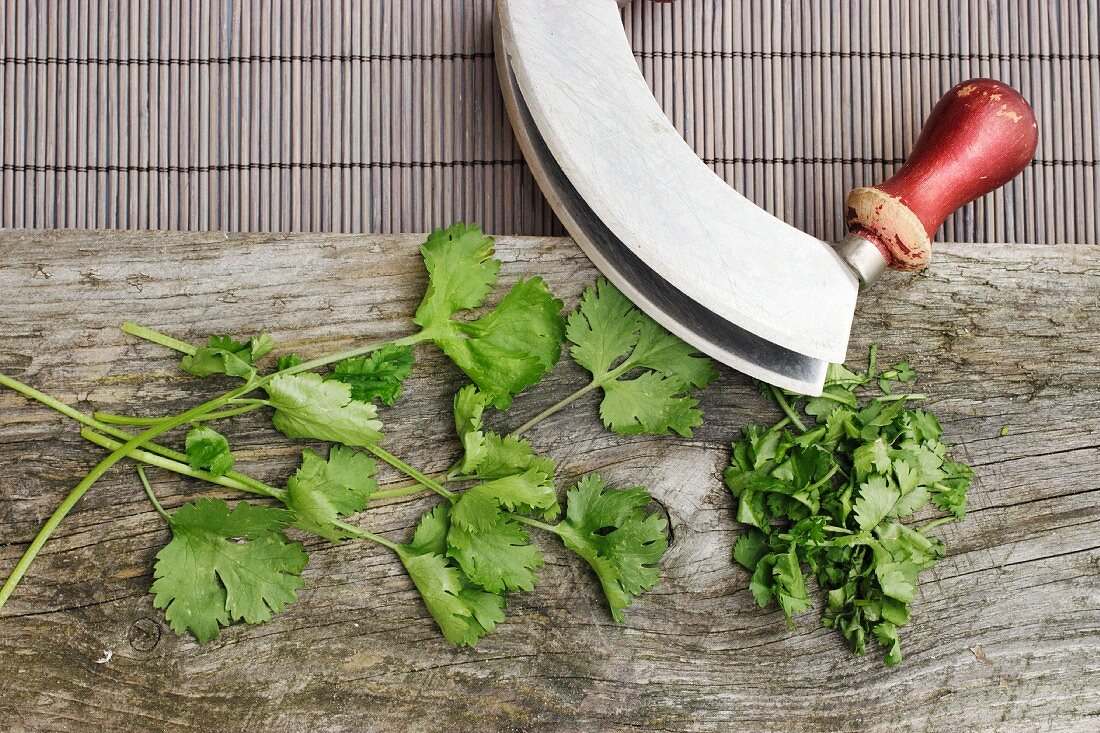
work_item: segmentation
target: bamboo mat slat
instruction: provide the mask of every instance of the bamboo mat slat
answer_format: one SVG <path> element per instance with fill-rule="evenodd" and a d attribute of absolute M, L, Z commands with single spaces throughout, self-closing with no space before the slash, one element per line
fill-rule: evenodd
<path fill-rule="evenodd" d="M 489 0 L 4 0 L 0 19 L 0 227 L 140 228 L 197 230 L 383 232 L 423 231 L 463 218 L 500 234 L 558 234 L 562 232 L 521 159 L 504 114 L 493 67 Z M 681 0 L 671 7 L 638 1 L 623 13 L 639 64 L 672 121 L 709 165 L 739 191 L 792 224 L 825 239 L 840 237 L 843 197 L 850 188 L 881 180 L 902 161 L 930 107 L 947 88 L 969 76 L 994 76 L 1015 85 L 1034 103 L 1041 130 L 1038 159 L 1015 183 L 952 216 L 941 235 L 945 240 L 1097 243 L 1100 229 L 1100 0 Z"/>

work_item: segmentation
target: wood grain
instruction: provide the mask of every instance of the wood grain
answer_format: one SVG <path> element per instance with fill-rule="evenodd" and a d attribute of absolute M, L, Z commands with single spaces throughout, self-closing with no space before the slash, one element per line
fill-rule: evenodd
<path fill-rule="evenodd" d="M 978 470 L 968 519 L 940 531 L 950 554 L 922 583 L 912 625 L 905 628 L 906 663 L 887 671 L 876 656 L 851 660 L 836 633 L 818 627 L 813 613 L 788 630 L 779 613 L 754 607 L 745 573 L 731 565 L 728 554 L 739 532 L 719 477 L 729 442 L 746 423 L 777 417 L 744 376 L 727 371 L 701 399 L 707 418 L 692 440 L 618 437 L 597 425 L 595 398 L 582 400 L 531 433 L 537 447 L 558 459 L 563 481 L 597 468 L 617 484 L 647 483 L 669 514 L 674 534 L 661 586 L 630 609 L 625 626 L 612 623 L 590 575 L 555 544 L 539 538 L 549 559 L 536 592 L 511 598 L 508 622 L 475 650 L 454 650 L 444 642 L 393 555 L 371 545 L 314 543 L 301 600 L 266 626 L 232 628 L 204 648 L 169 631 L 148 596 L 153 555 L 167 538 L 127 465 L 114 469 L 69 517 L 0 617 L 0 727 L 7 731 L 317 730 L 482 731 L 1095 731 L 1100 725 L 1100 367 L 1095 339 L 1100 329 L 1100 251 L 1093 246 L 942 246 L 930 270 L 916 277 L 891 274 L 860 305 L 850 357 L 860 361 L 875 339 L 885 360 L 911 359 L 958 455 Z M 194 340 L 214 330 L 272 330 L 281 350 L 310 355 L 405 332 L 425 281 L 413 237 L 8 232 L 0 234 L 0 369 L 84 408 L 166 415 L 219 391 L 221 386 L 181 376 L 164 350 L 127 338 L 116 325 L 130 319 Z M 9 569 L 56 502 L 102 454 L 81 441 L 73 425 L 11 393 L 0 395 L 0 568 Z M 459 450 L 445 415 L 460 376 L 439 354 L 424 348 L 406 396 L 386 415 L 388 445 L 428 471 L 444 468 Z M 595 272 L 570 241 L 550 239 L 506 239 L 498 243 L 506 280 L 539 272 L 571 304 Z M 243 468 L 276 482 L 285 478 L 300 446 L 275 438 L 261 415 L 225 422 Z M 578 369 L 567 361 L 496 423 L 512 427 L 583 382 Z M 378 507 L 360 519 L 365 526 L 402 541 L 431 500 L 413 498 Z M 233 496 L 156 472 L 157 489 L 171 507 L 199 495 Z"/>

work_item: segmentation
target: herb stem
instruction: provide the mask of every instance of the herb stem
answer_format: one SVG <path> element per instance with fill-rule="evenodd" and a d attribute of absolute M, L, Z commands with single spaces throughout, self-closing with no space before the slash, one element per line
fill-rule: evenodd
<path fill-rule="evenodd" d="M 929 531 L 937 527 L 950 522 L 955 521 L 955 517 L 949 515 L 933 520 L 922 526 L 916 531 L 923 535 Z"/>
<path fill-rule="evenodd" d="M 71 510 L 76 506 L 90 487 L 112 467 L 132 451 L 162 434 L 226 405 L 231 399 L 242 396 L 271 380 L 267 377 L 247 384 L 222 396 L 208 401 L 153 426 L 122 444 L 91 470 L 70 492 L 47 520 L 19 560 L 0 591 L 0 610 L 11 595 L 49 538 Z M 46 399 L 40 401 L 69 416 L 80 415 L 81 422 L 90 419 L 55 399 L 37 393 Z M 24 394 L 39 399 L 30 393 L 36 391 L 4 376 L 0 383 Z"/>
<path fill-rule="evenodd" d="M 4 606 L 49 538 L 67 515 L 81 499 L 86 492 L 118 459 L 113 453 L 95 466 L 69 493 L 57 507 L 41 528 L 21 557 L 0 589 L 0 610 Z"/>
<path fill-rule="evenodd" d="M 192 345 L 152 329 L 128 322 L 121 325 L 121 330 L 126 333 L 163 346 L 188 355 L 193 355 L 197 352 L 197 348 Z"/>
<path fill-rule="evenodd" d="M 458 494 L 445 488 L 438 482 L 414 468 L 378 445 L 371 444 L 364 447 L 369 451 L 382 460 L 421 484 L 447 499 L 453 501 Z"/>
<path fill-rule="evenodd" d="M 585 395 L 599 387 L 600 383 L 595 380 L 554 404 L 542 411 L 510 433 L 512 437 L 519 437 L 536 425 L 563 409 Z"/>
<path fill-rule="evenodd" d="M 136 448 L 129 451 L 126 456 L 138 461 L 182 475 L 202 480 L 228 488 L 281 500 L 285 499 L 285 491 L 267 485 L 254 479 L 238 475 L 234 478 L 232 474 L 216 476 L 208 472 L 194 469 L 184 462 L 171 459 Z M 109 450 L 119 450 L 123 444 L 88 428 L 82 428 L 81 435 L 84 439 Z M 241 478 L 249 479 L 243 482 Z"/>
<path fill-rule="evenodd" d="M 94 412 L 92 418 L 103 423 L 119 425 L 154 425 L 169 418 L 159 417 L 143 417 L 131 416 L 102 412 Z M 250 403 L 235 409 L 209 413 L 192 421 L 194 422 L 210 422 L 248 413 L 268 404 L 266 400 L 256 400 L 254 404 Z"/>
<path fill-rule="evenodd" d="M 139 465 L 136 468 L 141 483 L 144 489 L 146 494 L 157 513 L 170 525 L 172 524 L 172 518 L 159 502 L 148 480 L 143 466 Z"/>
<path fill-rule="evenodd" d="M 772 394 L 785 414 L 800 431 L 805 432 L 807 428 L 802 422 L 792 408 L 781 390 L 773 385 L 768 385 Z"/>
<path fill-rule="evenodd" d="M 538 520 L 518 514 L 510 513 L 509 515 L 514 519 L 519 522 L 559 536 L 561 535 L 561 531 L 557 526 L 542 522 Z"/>
<path fill-rule="evenodd" d="M 342 521 L 333 521 L 333 525 L 355 537 L 367 539 L 386 547 L 391 550 L 397 552 L 398 550 L 398 545 L 388 540 L 381 536 L 354 526 Z"/>

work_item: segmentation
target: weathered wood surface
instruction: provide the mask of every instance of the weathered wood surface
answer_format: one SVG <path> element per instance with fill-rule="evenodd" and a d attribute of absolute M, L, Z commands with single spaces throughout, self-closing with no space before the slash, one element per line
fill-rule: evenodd
<path fill-rule="evenodd" d="M 979 472 L 967 520 L 941 529 L 950 554 L 922 583 L 912 625 L 905 628 L 906 663 L 886 670 L 876 655 L 851 660 L 838 636 L 808 615 L 789 631 L 778 612 L 758 610 L 728 555 L 739 531 L 719 477 L 729 441 L 746 422 L 776 418 L 745 377 L 728 371 L 701 399 L 708 420 L 692 440 L 617 437 L 599 428 L 593 399 L 585 399 L 533 431 L 532 441 L 559 461 L 563 479 L 597 468 L 618 484 L 646 483 L 666 507 L 675 533 L 661 586 L 631 608 L 625 626 L 613 624 L 588 573 L 556 545 L 539 537 L 549 560 L 539 587 L 510 601 L 508 622 L 473 651 L 446 645 L 392 554 L 370 545 L 314 543 L 301 600 L 266 626 L 231 628 L 205 647 L 170 633 L 148 595 L 153 555 L 167 538 L 128 467 L 116 468 L 86 495 L 0 616 L 0 728 L 9 731 L 50 730 L 396 730 L 1096 731 L 1100 726 L 1100 362 L 1100 247 L 942 246 L 929 273 L 911 278 L 892 275 L 861 304 L 851 356 L 856 361 L 876 339 L 886 360 L 911 358 L 958 454 Z M 216 331 L 271 330 L 282 349 L 312 354 L 405 332 L 425 280 L 413 237 L 0 233 L 0 369 L 81 406 L 159 414 L 178 411 L 218 388 L 180 375 L 169 353 L 118 332 L 120 321 L 135 320 L 191 340 Z M 1 393 L 0 409 L 0 570 L 9 569 L 57 501 L 102 454 L 82 442 L 72 424 L 14 394 Z M 446 415 L 459 375 L 440 355 L 425 347 L 407 395 L 386 416 L 390 446 L 430 471 L 447 467 L 458 450 Z M 505 280 L 540 272 L 567 301 L 573 301 L 595 272 L 567 239 L 501 240 Z M 254 415 L 225 424 L 247 470 L 276 481 L 286 476 L 299 447 L 273 437 L 262 417 Z M 578 369 L 567 361 L 545 382 L 518 399 L 502 425 L 515 425 L 582 382 Z M 370 511 L 364 525 L 402 541 L 429 500 L 406 498 Z M 156 473 L 157 488 L 172 507 L 196 495 L 232 495 Z"/>

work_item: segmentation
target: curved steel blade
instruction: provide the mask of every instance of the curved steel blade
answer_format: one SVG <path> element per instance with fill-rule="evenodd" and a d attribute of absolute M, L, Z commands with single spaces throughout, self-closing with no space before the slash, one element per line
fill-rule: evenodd
<path fill-rule="evenodd" d="M 720 361 L 773 384 L 811 394 L 820 392 L 828 361 L 843 361 L 858 287 L 855 277 L 828 245 L 779 221 L 738 194 L 706 167 L 673 128 L 647 87 L 627 42 L 615 0 L 498 0 L 496 22 L 498 67 L 506 101 L 519 141 L 542 189 L 575 239 L 603 272 L 640 307 L 673 332 Z"/>

